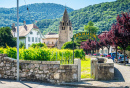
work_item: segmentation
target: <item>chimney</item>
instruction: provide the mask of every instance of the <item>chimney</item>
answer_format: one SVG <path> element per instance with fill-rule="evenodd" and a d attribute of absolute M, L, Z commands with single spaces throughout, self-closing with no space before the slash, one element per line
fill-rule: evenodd
<path fill-rule="evenodd" d="M 25 26 L 26 25 L 26 21 L 23 21 L 23 25 Z"/>

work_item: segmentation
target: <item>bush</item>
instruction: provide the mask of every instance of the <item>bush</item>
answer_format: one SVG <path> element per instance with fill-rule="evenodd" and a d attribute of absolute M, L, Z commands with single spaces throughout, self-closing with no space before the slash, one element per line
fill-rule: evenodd
<path fill-rule="evenodd" d="M 42 48 L 47 48 L 46 44 L 42 43 L 33 43 L 30 47 L 36 48 L 37 46 L 37 48 L 44 47 Z"/>
<path fill-rule="evenodd" d="M 22 60 L 36 60 L 47 61 L 66 60 L 66 61 L 71 59 L 72 60 L 73 58 L 73 50 L 66 49 L 62 49 L 60 50 L 56 48 L 50 48 L 52 49 L 48 48 L 36 48 L 38 47 L 34 48 L 30 47 L 29 49 L 22 49 L 24 48 L 19 49 L 19 59 Z M 15 58 L 16 60 L 17 52 L 16 54 L 17 50 L 16 48 L 8 47 L 6 48 L 0 48 L 0 53 L 7 54 L 9 58 L 10 57 Z M 85 55 L 85 54 L 82 49 L 78 50 L 80 49 L 76 49 L 74 52 L 75 52 L 75 58 L 77 58 L 84 59 Z M 62 57 L 63 54 L 63 59 Z"/>
<path fill-rule="evenodd" d="M 24 48 L 25 50 L 25 43 L 21 42 L 20 41 L 19 48 Z"/>
<path fill-rule="evenodd" d="M 83 49 L 77 49 L 73 52 L 75 52 L 75 56 L 76 58 L 85 59 L 85 51 L 84 53 Z"/>
<path fill-rule="evenodd" d="M 63 49 L 73 49 L 73 41 L 68 42 L 64 43 L 62 47 L 60 48 Z M 75 41 L 74 43 L 74 49 L 76 49 L 76 45 L 77 45 Z"/>

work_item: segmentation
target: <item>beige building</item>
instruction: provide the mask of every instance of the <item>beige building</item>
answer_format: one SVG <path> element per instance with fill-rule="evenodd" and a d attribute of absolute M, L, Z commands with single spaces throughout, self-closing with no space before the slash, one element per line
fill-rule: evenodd
<path fill-rule="evenodd" d="M 70 22 L 69 17 L 66 9 L 65 9 L 62 20 L 60 23 L 59 30 L 59 34 L 53 33 L 49 33 L 46 35 L 45 36 L 44 40 L 43 38 L 43 43 L 44 43 L 49 47 L 56 47 L 60 49 L 61 49 L 61 48 L 65 42 L 71 41 L 71 39 L 73 35 L 73 30 L 71 20 Z"/>
<path fill-rule="evenodd" d="M 57 43 L 58 41 L 59 35 L 55 33 L 49 33 L 44 36 L 45 37 L 42 41 L 43 43 L 47 45 L 47 47 L 51 48 L 56 47 L 57 47 Z"/>

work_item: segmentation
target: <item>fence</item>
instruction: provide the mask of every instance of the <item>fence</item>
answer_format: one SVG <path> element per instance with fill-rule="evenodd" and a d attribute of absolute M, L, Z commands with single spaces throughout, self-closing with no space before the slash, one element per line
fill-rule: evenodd
<path fill-rule="evenodd" d="M 56 57 L 52 58 L 51 62 L 52 61 L 60 61 L 60 64 L 63 64 L 61 65 L 66 64 L 74 64 L 73 61 L 74 63 L 73 59 L 73 55 L 71 55 L 68 57 L 67 58 L 64 54 L 64 52 L 62 52 L 62 57 L 60 58 L 58 58 L 58 53 L 57 52 L 55 53 Z M 54 53 L 53 52 L 52 50 L 52 57 Z"/>

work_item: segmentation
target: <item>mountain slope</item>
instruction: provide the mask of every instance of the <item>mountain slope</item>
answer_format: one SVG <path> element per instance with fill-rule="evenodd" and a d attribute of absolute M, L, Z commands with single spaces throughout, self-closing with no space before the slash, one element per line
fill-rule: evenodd
<path fill-rule="evenodd" d="M 121 14 L 122 10 L 124 12 L 128 12 L 128 9 L 130 9 L 130 0 L 116 0 L 118 1 L 110 2 L 103 3 L 92 5 L 91 5 L 82 9 L 74 11 L 69 14 L 70 19 L 72 22 L 73 27 L 74 29 L 74 33 L 76 33 L 84 30 L 84 25 L 88 25 L 86 24 L 90 21 L 93 21 L 95 25 L 95 26 L 99 27 L 100 31 L 98 33 L 102 31 L 108 30 L 110 29 L 112 24 L 115 22 L 116 22 L 116 18 L 117 14 Z M 61 19 L 60 17 L 59 19 L 53 20 L 49 20 L 49 22 L 51 22 L 53 23 L 48 23 L 45 28 L 42 26 L 40 26 L 40 29 L 44 31 L 44 33 L 46 33 L 50 31 L 55 32 L 59 33 L 58 32 L 59 27 L 59 23 Z M 47 20 L 42 20 L 37 23 L 37 24 L 39 28 L 39 22 L 40 24 L 48 22 Z"/>
<path fill-rule="evenodd" d="M 61 17 L 64 11 L 65 7 L 65 6 L 57 4 L 51 3 L 35 3 L 37 4 L 32 4 L 28 5 L 29 11 L 31 17 L 33 22 L 35 22 L 35 20 L 40 21 L 38 20 L 47 19 L 53 19 Z M 11 23 L 16 23 L 17 21 L 17 11 L 16 13 L 17 9 L 15 8 L 0 8 L 0 27 L 3 26 L 10 26 L 13 24 Z M 19 18 L 21 19 L 19 19 L 21 26 L 23 22 L 25 20 L 27 24 L 28 24 L 32 23 L 29 16 L 27 9 L 27 6 L 25 5 L 20 7 L 19 8 Z M 74 10 L 68 7 L 66 7 L 68 11 L 68 12 L 72 12 Z"/>

